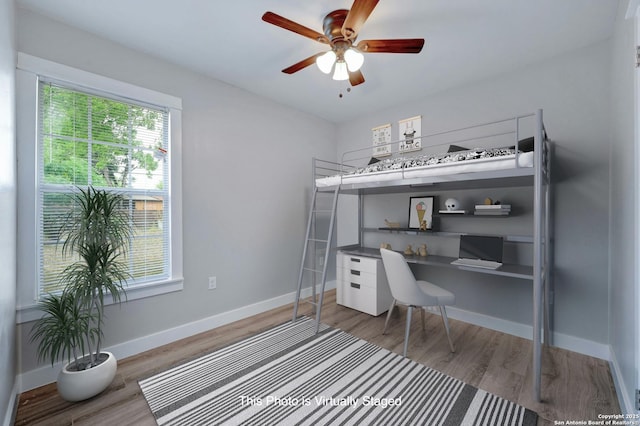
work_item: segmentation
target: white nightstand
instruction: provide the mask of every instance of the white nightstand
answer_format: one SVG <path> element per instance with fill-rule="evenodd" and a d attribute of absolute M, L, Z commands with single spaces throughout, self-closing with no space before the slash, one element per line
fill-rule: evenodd
<path fill-rule="evenodd" d="M 371 315 L 377 316 L 387 311 L 392 301 L 392 297 L 381 259 L 369 257 L 350 255 L 346 253 L 338 252 L 336 261 L 337 269 L 337 303 L 344 306 L 364 312 Z"/>

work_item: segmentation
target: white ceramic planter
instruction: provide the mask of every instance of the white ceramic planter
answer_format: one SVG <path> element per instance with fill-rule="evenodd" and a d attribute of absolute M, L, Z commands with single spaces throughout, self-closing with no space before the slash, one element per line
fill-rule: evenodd
<path fill-rule="evenodd" d="M 92 397 L 98 394 L 107 388 L 111 383 L 115 376 L 117 368 L 117 361 L 114 355 L 109 352 L 101 352 L 109 356 L 106 360 L 95 367 L 86 370 L 78 371 L 72 371 L 68 370 L 69 363 L 60 371 L 57 381 L 57 389 L 62 398 L 68 401 L 81 401 Z"/>

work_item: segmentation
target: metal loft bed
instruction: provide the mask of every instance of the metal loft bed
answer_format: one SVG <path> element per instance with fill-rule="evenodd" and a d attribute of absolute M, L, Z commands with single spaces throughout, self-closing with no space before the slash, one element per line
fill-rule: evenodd
<path fill-rule="evenodd" d="M 532 268 L 524 276 L 533 282 L 532 350 L 534 396 L 541 401 L 541 346 L 551 342 L 549 308 L 551 251 L 550 184 L 551 142 L 547 140 L 542 109 L 533 113 L 432 134 L 420 137 L 423 152 L 410 158 L 407 153 L 394 152 L 400 141 L 392 142 L 385 151 L 390 153 L 381 165 L 371 164 L 372 146 L 345 152 L 339 163 L 317 159 L 313 160 L 314 183 L 293 316 L 295 322 L 303 286 L 310 282 L 312 286 L 312 303 L 315 307 L 317 328 L 320 323 L 328 260 L 332 246 L 339 194 L 355 194 L 360 196 L 359 211 L 359 244 L 363 242 L 362 227 L 362 195 L 414 191 L 426 186 L 435 189 L 466 189 L 508 186 L 533 186 L 533 197 Z M 456 144 L 465 144 L 462 150 L 451 152 L 451 147 L 461 148 Z M 321 289 L 316 299 L 317 283 Z M 327 200 L 322 207 L 322 197 Z M 525 139 L 524 134 L 533 135 Z M 369 255 L 376 250 L 369 249 Z"/>

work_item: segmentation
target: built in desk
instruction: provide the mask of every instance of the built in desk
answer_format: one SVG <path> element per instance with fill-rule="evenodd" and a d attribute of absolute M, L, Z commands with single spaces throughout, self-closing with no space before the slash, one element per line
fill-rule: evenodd
<path fill-rule="evenodd" d="M 490 269 L 450 264 L 457 258 L 434 255 L 429 255 L 425 257 L 417 255 L 410 256 L 404 255 L 407 262 L 412 264 L 442 267 L 479 273 L 498 275 L 524 279 L 533 280 L 533 266 L 510 264 L 504 264 L 497 269 Z M 357 256 L 371 257 L 381 259 L 380 249 L 360 247 L 358 248 L 340 249 L 341 253 Z"/>

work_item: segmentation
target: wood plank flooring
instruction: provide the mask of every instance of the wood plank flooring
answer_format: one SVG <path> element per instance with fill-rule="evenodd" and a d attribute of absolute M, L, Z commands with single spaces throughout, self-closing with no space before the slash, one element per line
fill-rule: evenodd
<path fill-rule="evenodd" d="M 523 405 L 539 414 L 538 425 L 553 425 L 556 420 L 598 420 L 598 414 L 614 414 L 620 412 L 612 378 L 606 361 L 555 348 L 543 349 L 542 404 L 532 398 L 531 341 L 453 320 L 449 320 L 456 353 L 450 352 L 439 315 L 426 314 L 426 332 L 422 331 L 420 315 L 414 315 L 408 352 L 410 358 L 473 385 Z M 67 403 L 57 395 L 55 384 L 49 385 L 23 393 L 20 397 L 15 425 L 156 425 L 155 421 L 141 392 L 137 381 L 165 370 L 172 366 L 202 355 L 291 319 L 292 304 L 148 351 L 119 361 L 117 376 L 111 386 L 99 396 L 80 403 Z M 335 304 L 335 289 L 325 295 L 322 322 L 398 353 L 402 353 L 405 311 L 394 312 L 387 335 L 381 335 L 386 315 L 375 317 Z M 303 304 L 298 312 L 303 315 L 311 315 L 310 304 Z"/>

